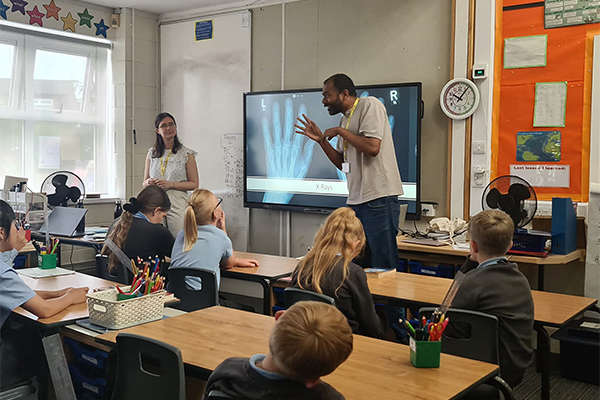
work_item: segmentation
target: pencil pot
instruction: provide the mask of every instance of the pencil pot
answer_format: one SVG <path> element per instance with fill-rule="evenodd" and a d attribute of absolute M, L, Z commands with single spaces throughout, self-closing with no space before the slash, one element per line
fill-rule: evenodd
<path fill-rule="evenodd" d="M 413 365 L 418 368 L 439 368 L 440 363 L 441 345 L 441 341 L 417 341 L 410 337 L 410 360 Z"/>
<path fill-rule="evenodd" d="M 38 264 L 39 268 L 44 269 L 52 269 L 57 267 L 57 254 L 39 254 L 38 257 Z"/>

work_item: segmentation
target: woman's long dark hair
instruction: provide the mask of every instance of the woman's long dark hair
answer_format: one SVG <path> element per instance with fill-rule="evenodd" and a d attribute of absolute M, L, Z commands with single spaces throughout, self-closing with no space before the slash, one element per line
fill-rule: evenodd
<path fill-rule="evenodd" d="M 165 145 L 161 135 L 158 133 L 156 133 L 156 140 L 153 148 L 152 157 L 155 158 L 159 158 L 163 156 L 165 149 Z M 176 124 L 175 118 L 168 112 L 164 112 L 157 115 L 155 119 L 155 129 L 159 129 L 160 124 L 163 119 L 168 117 L 172 119 L 175 124 Z M 172 153 L 177 153 L 178 150 L 181 149 L 182 145 L 178 138 L 178 134 L 174 138 L 174 145 L 172 149 Z"/>
<path fill-rule="evenodd" d="M 122 207 L 125 211 L 120 218 L 115 224 L 108 237 L 123 251 L 125 242 L 133 220 L 133 215 L 140 211 L 145 214 L 153 211 L 154 209 L 159 208 L 165 211 L 169 211 L 171 207 L 171 202 L 165 190 L 157 186 L 152 185 L 146 187 L 138 194 L 137 198 L 133 197 L 129 199 L 129 202 Z M 109 257 L 109 265 L 108 269 L 111 273 L 120 261 L 112 251 Z M 103 251 L 108 248 L 104 247 Z"/>

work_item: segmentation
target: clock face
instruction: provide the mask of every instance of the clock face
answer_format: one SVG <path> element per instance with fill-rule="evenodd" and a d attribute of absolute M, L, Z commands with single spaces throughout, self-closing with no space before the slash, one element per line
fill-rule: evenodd
<path fill-rule="evenodd" d="M 454 119 L 464 119 L 471 115 L 476 109 L 479 103 L 479 94 L 477 88 L 474 83 L 466 79 L 454 79 L 447 83 L 444 87 L 440 96 L 440 102 L 442 109 L 447 116 Z"/>

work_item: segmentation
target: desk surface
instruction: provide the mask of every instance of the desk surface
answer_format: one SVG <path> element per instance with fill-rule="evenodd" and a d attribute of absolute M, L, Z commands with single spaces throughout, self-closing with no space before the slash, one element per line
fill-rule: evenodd
<path fill-rule="evenodd" d="M 473 360 L 442 354 L 440 369 L 419 369 L 412 366 L 409 360 L 409 347 L 390 342 L 354 335 L 354 350 L 349 359 L 324 380 L 338 389 L 348 400 L 374 398 L 397 398 L 400 392 L 408 398 L 450 399 L 474 385 L 497 373 L 498 366 Z M 273 317 L 220 307 L 214 307 L 122 330 L 163 341 L 180 348 L 185 363 L 210 371 L 214 370 L 218 364 L 228 357 L 249 357 L 256 353 L 265 353 L 268 349 L 268 339 L 270 331 L 275 321 Z M 96 340 L 103 343 L 115 343 L 116 331 L 98 336 Z"/>
<path fill-rule="evenodd" d="M 242 267 L 235 267 L 231 269 L 221 271 L 225 276 L 228 273 L 236 273 L 255 276 L 260 278 L 271 279 L 275 279 L 287 276 L 291 274 L 297 265 L 297 260 L 294 258 L 254 253 L 242 252 L 236 251 L 235 253 L 236 257 L 243 258 L 255 259 L 259 262 L 259 267 L 246 268 Z"/>
<path fill-rule="evenodd" d="M 552 254 L 547 257 L 541 257 L 518 255 L 509 255 L 509 259 L 517 263 L 539 265 L 563 265 L 576 260 L 585 261 L 585 249 L 576 249 L 576 250 L 566 255 L 562 255 Z M 398 236 L 397 239 L 398 249 L 402 251 L 446 255 L 460 257 L 465 257 L 470 254 L 468 250 L 456 250 L 449 245 L 439 246 L 430 246 L 403 242 L 402 240 L 406 238 L 405 236 Z"/>
<path fill-rule="evenodd" d="M 89 287 L 90 291 L 101 288 L 115 286 L 114 282 L 76 272 L 74 274 L 52 277 L 36 279 L 23 275 L 19 275 L 28 286 L 34 290 L 59 290 L 68 287 Z M 86 302 L 78 304 L 72 305 L 61 312 L 51 317 L 38 319 L 38 317 L 20 307 L 12 311 L 43 324 L 63 323 L 89 317 Z"/>
<path fill-rule="evenodd" d="M 397 273 L 393 275 L 389 275 L 379 278 L 368 276 L 368 283 L 372 295 L 403 300 L 432 305 L 440 305 L 452 281 L 451 279 L 405 273 Z M 561 325 L 567 322 L 596 303 L 597 299 L 555 293 L 532 290 L 532 295 L 534 303 L 534 321 L 549 325 Z"/>

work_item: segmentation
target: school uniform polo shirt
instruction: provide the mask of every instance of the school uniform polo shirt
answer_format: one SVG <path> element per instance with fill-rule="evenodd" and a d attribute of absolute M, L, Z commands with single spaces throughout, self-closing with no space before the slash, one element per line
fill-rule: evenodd
<path fill-rule="evenodd" d="M 12 310 L 24 304 L 36 295 L 34 291 L 26 285 L 18 275 L 17 271 L 12 268 L 12 263 L 14 259 L 19 253 L 14 249 L 9 252 L 1 253 L 0 260 L 0 327 L 2 327 Z"/>

